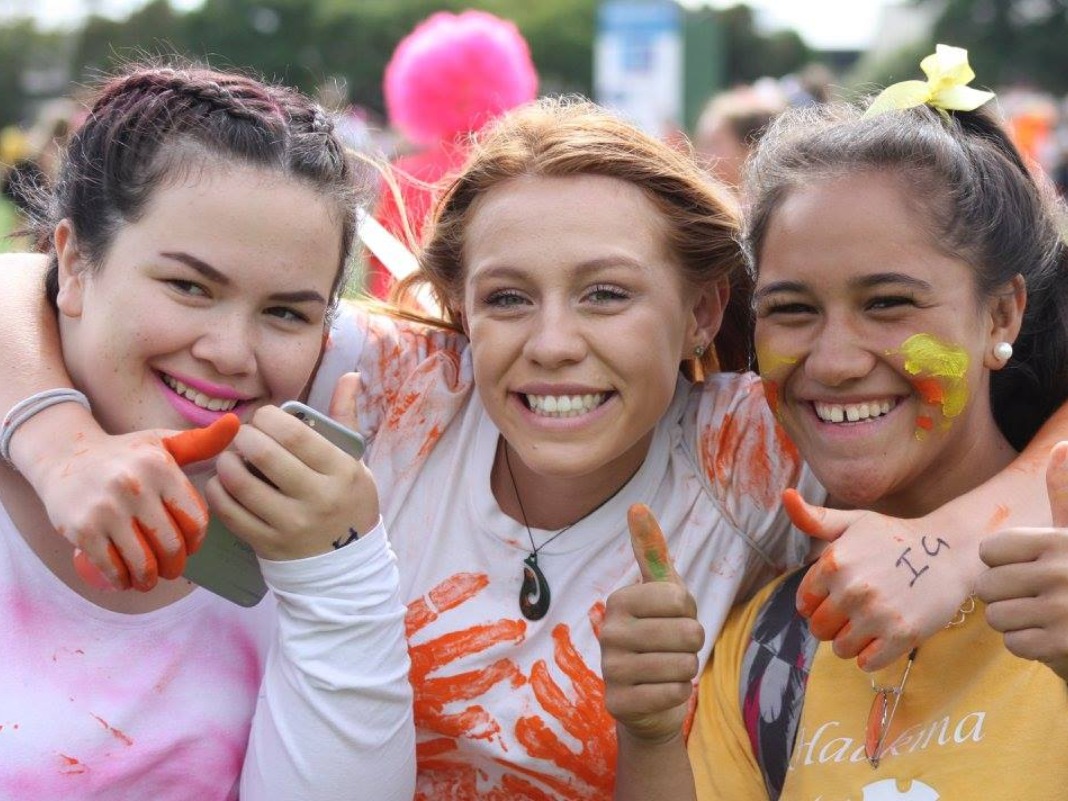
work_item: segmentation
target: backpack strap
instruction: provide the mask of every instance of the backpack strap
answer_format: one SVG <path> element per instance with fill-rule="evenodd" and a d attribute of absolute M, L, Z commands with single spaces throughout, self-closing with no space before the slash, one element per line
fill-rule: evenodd
<path fill-rule="evenodd" d="M 758 612 L 743 660 L 740 691 L 741 708 L 753 754 L 762 772 L 770 801 L 777 801 L 781 794 L 795 741 L 811 664 L 819 641 L 810 632 L 807 620 L 797 613 L 795 600 L 798 588 L 808 569 L 804 568 L 793 573 L 772 592 Z"/>

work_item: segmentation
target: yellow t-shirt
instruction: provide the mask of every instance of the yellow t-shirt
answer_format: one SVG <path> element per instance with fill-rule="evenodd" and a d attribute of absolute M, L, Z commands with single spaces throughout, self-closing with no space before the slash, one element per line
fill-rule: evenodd
<path fill-rule="evenodd" d="M 968 799 L 1025 799 L 1029 801 L 1068 800 L 1068 685 L 1043 664 L 1015 657 L 1004 648 L 1001 635 L 986 625 L 982 603 L 961 624 L 938 633 L 919 648 L 877 770 L 871 767 L 864 756 L 864 733 L 873 697 L 872 680 L 882 686 L 899 685 L 906 658 L 875 674 L 864 674 L 852 660 L 838 659 L 828 643 L 820 643 L 813 662 L 796 739 L 781 799 L 792 801 L 924 801 Z M 749 602 L 733 611 L 715 646 L 713 657 L 700 681 L 698 710 L 689 746 L 700 801 L 767 800 L 762 776 L 751 750 L 740 707 L 741 664 L 755 616 L 773 587 L 767 587 Z"/>

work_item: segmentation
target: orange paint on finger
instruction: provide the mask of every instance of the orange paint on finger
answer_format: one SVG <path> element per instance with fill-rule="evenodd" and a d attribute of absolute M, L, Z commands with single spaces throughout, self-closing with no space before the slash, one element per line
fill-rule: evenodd
<path fill-rule="evenodd" d="M 163 446 L 180 466 L 211 458 L 217 455 L 227 447 L 236 435 L 240 427 L 240 420 L 234 413 L 227 413 L 207 427 L 187 430 L 163 439 Z"/>
<path fill-rule="evenodd" d="M 632 536 L 637 544 L 643 560 L 654 581 L 665 581 L 670 579 L 672 574 L 671 560 L 663 533 L 651 510 L 643 504 L 632 504 L 628 510 L 628 523 Z"/>
<path fill-rule="evenodd" d="M 828 641 L 835 639 L 843 628 L 849 621 L 848 615 L 838 610 L 829 600 L 825 600 L 809 619 L 809 629 L 819 640 Z"/>
<path fill-rule="evenodd" d="M 819 536 L 822 528 L 822 519 L 816 515 L 806 503 L 798 491 L 793 488 L 787 488 L 782 495 L 782 500 L 784 508 L 794 525 L 804 533 L 810 536 Z"/>
<path fill-rule="evenodd" d="M 96 589 L 104 591 L 112 591 L 118 589 L 128 589 L 130 585 L 129 573 L 117 550 L 113 544 L 109 544 L 108 549 L 109 558 L 118 575 L 120 586 L 116 587 L 108 579 L 91 561 L 86 553 L 80 549 L 76 550 L 73 557 L 74 570 L 86 584 Z"/>
<path fill-rule="evenodd" d="M 157 583 L 159 565 L 140 522 L 135 518 L 130 518 L 130 524 L 142 552 L 143 560 L 139 569 L 135 568 L 130 571 L 130 577 L 133 588 L 143 592 L 152 589 Z"/>
<path fill-rule="evenodd" d="M 185 544 L 185 549 L 188 554 L 193 554 L 198 550 L 204 539 L 208 517 L 208 510 L 205 502 L 198 492 L 194 491 L 190 494 L 189 499 L 195 501 L 201 513 L 201 520 L 197 520 L 187 513 L 173 499 L 164 499 L 162 503 L 165 510 L 171 520 L 175 530 Z"/>

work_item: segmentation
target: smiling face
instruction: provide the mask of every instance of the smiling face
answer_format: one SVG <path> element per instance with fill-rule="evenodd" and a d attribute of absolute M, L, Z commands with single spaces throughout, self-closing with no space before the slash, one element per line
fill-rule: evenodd
<path fill-rule="evenodd" d="M 769 398 L 781 422 L 833 497 L 848 504 L 903 515 L 919 515 L 974 486 L 1011 459 L 1011 450 L 994 424 L 989 398 L 989 369 L 1001 366 L 991 353 L 996 342 L 1015 338 L 1023 302 L 1014 290 L 980 301 L 971 266 L 932 247 L 922 214 L 907 202 L 902 182 L 886 173 L 874 172 L 819 180 L 789 194 L 773 214 L 760 254 L 756 295 L 758 360 Z"/>
<path fill-rule="evenodd" d="M 644 460 L 654 428 L 674 394 L 680 361 L 692 356 L 696 344 L 707 345 L 719 322 L 719 296 L 713 298 L 686 287 L 666 243 L 664 223 L 657 208 L 636 186 L 615 178 L 581 174 L 573 177 L 521 177 L 501 184 L 482 197 L 472 211 L 464 253 L 463 320 L 471 342 L 476 384 L 489 414 L 526 467 L 535 473 L 562 478 L 586 477 L 603 492 L 618 488 Z"/>
<path fill-rule="evenodd" d="M 314 368 L 321 346 L 330 294 L 341 256 L 341 224 L 333 207 L 304 183 L 256 168 L 209 166 L 183 183 L 162 182 L 138 221 L 120 226 L 101 266 L 89 269 L 68 226 L 62 223 L 56 237 L 60 268 L 59 310 L 64 359 L 76 385 L 86 392 L 103 427 L 114 434 L 152 427 L 184 428 L 208 424 L 230 409 L 246 420 L 257 406 L 298 397 Z"/>

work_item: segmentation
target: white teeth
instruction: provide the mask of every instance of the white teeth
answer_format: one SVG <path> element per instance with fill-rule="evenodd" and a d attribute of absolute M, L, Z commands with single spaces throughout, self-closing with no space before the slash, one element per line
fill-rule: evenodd
<path fill-rule="evenodd" d="M 527 404 L 534 413 L 542 416 L 565 417 L 576 417 L 588 413 L 603 403 L 606 396 L 605 392 L 592 394 L 565 396 L 551 396 L 526 395 Z"/>
<path fill-rule="evenodd" d="M 192 388 L 180 381 L 168 375 L 163 374 L 162 379 L 164 383 L 178 394 L 200 407 L 212 411 L 230 411 L 238 404 L 238 400 L 230 399 L 212 398 Z"/>
<path fill-rule="evenodd" d="M 820 402 L 814 402 L 813 404 L 817 417 L 824 422 L 838 423 L 847 422 L 856 422 L 873 419 L 889 413 L 897 404 L 897 399 L 876 400 L 855 404 L 832 404 Z"/>

